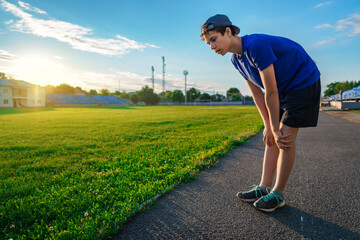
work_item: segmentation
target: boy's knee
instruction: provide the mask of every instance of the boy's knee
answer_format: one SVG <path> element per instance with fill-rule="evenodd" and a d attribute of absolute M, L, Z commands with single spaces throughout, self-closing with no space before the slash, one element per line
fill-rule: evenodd
<path fill-rule="evenodd" d="M 296 139 L 299 128 L 294 128 L 281 124 L 280 128 L 281 132 L 285 135 L 289 135 L 289 138 L 295 141 Z"/>

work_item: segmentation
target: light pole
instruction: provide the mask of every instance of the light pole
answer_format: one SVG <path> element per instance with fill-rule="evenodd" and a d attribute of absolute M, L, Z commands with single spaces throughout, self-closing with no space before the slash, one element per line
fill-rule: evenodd
<path fill-rule="evenodd" d="M 188 71 L 186 70 L 184 70 L 183 73 L 185 77 L 185 104 L 187 104 L 187 79 Z"/>
<path fill-rule="evenodd" d="M 153 90 L 155 90 L 154 87 L 154 66 L 151 67 L 152 73 L 152 86 Z"/>
<path fill-rule="evenodd" d="M 162 57 L 163 63 L 163 76 L 162 74 L 163 82 L 163 91 L 165 94 L 165 68 L 166 64 L 165 63 L 165 57 L 164 56 Z"/>

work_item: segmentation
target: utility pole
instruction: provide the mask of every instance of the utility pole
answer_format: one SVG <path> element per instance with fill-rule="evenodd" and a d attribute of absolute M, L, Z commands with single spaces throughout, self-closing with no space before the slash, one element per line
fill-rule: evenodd
<path fill-rule="evenodd" d="M 185 77 L 185 104 L 187 104 L 187 79 L 188 71 L 186 70 L 184 70 L 183 73 Z"/>
<path fill-rule="evenodd" d="M 162 57 L 163 63 L 163 73 L 162 77 L 163 83 L 162 81 L 163 85 L 163 92 L 165 92 L 165 68 L 166 64 L 165 63 L 165 57 L 164 56 Z"/>
<path fill-rule="evenodd" d="M 152 71 L 152 87 L 154 91 L 154 66 L 151 67 Z"/>

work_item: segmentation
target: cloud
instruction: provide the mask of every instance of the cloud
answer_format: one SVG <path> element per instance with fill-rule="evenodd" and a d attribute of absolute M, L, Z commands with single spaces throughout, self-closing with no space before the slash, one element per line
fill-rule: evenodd
<path fill-rule="evenodd" d="M 54 58 L 59 60 L 63 60 L 63 57 L 56 55 L 52 57 L 54 57 Z"/>
<path fill-rule="evenodd" d="M 331 38 L 329 37 L 328 39 L 324 40 L 318 42 L 313 46 L 314 48 L 319 47 L 323 45 L 331 43 L 335 41 L 337 39 L 335 38 Z"/>
<path fill-rule="evenodd" d="M 5 22 L 3 22 L 7 25 L 12 24 L 14 21 L 11 19 Z"/>
<path fill-rule="evenodd" d="M 0 72 L 4 72 L 5 73 L 9 72 L 9 67 L 4 66 L 0 65 Z"/>
<path fill-rule="evenodd" d="M 32 7 L 30 4 L 19 1 L 18 0 L 18 4 L 23 8 L 27 10 L 35 12 L 41 14 L 47 14 L 46 12 L 35 7 Z"/>
<path fill-rule="evenodd" d="M 64 42 L 72 46 L 74 49 L 106 55 L 122 55 L 128 53 L 132 50 L 142 50 L 148 47 L 157 48 L 157 46 L 146 43 L 140 43 L 117 34 L 115 39 L 93 38 L 89 36 L 93 34 L 92 29 L 67 22 L 55 20 L 47 20 L 35 18 L 30 14 L 25 12 L 20 8 L 4 0 L 0 0 L 0 4 L 4 9 L 20 19 L 17 21 L 9 21 L 8 24 L 11 30 L 28 34 L 32 34 L 37 36 L 53 38 L 61 42 Z M 27 4 L 20 2 L 25 6 L 33 10 L 36 9 Z"/>
<path fill-rule="evenodd" d="M 317 29 L 326 28 L 330 28 L 333 26 L 329 24 L 321 24 L 323 25 L 318 25 L 314 27 Z"/>
<path fill-rule="evenodd" d="M 146 77 L 141 75 L 129 72 L 104 73 L 95 72 L 89 71 L 79 71 L 72 79 L 76 79 L 77 85 L 87 90 L 94 89 L 98 90 L 106 88 L 113 92 L 114 91 L 119 90 L 119 82 L 121 91 L 123 90 L 127 91 L 136 91 L 140 90 L 142 86 L 147 85 L 151 85 L 146 81 Z M 73 85 L 75 83 L 68 83 Z"/>
<path fill-rule="evenodd" d="M 0 60 L 7 61 L 11 61 L 19 59 L 17 58 L 19 57 L 15 55 L 8 52 L 4 50 L 1 50 L 0 48 Z"/>
<path fill-rule="evenodd" d="M 338 21 L 336 25 L 336 29 L 342 31 L 340 30 L 345 30 L 349 28 L 349 27 L 351 28 L 351 32 L 347 35 L 350 36 L 354 36 L 360 33 L 360 14 L 355 13 L 348 18 L 344 19 Z"/>
<path fill-rule="evenodd" d="M 316 26 L 315 27 L 316 29 L 327 28 L 334 28 L 338 31 L 341 31 L 346 33 L 344 34 L 342 33 L 338 34 L 336 38 L 334 37 L 329 37 L 328 39 L 320 41 L 313 45 L 315 48 L 320 46 L 334 42 L 337 39 L 344 38 L 345 34 L 349 37 L 353 37 L 359 34 L 360 34 L 360 14 L 356 13 L 345 19 L 340 20 L 333 26 L 329 24 L 324 24 Z"/>
<path fill-rule="evenodd" d="M 332 4 L 332 1 L 326 1 L 328 2 L 323 2 L 318 4 L 313 7 L 316 8 L 317 8 Z"/>

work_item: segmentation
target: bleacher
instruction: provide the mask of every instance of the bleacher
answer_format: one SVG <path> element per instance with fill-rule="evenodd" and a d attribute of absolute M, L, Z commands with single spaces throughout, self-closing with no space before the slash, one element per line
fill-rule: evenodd
<path fill-rule="evenodd" d="M 98 102 L 102 104 L 126 104 L 127 102 L 118 98 L 114 96 L 108 96 L 92 95 L 86 95 Z"/>
<path fill-rule="evenodd" d="M 360 98 L 360 86 L 354 88 L 343 92 L 343 99 L 353 99 Z"/>
<path fill-rule="evenodd" d="M 342 95 L 342 99 L 345 100 L 359 100 L 360 98 L 360 86 L 358 86 L 354 88 L 343 92 Z M 340 94 L 336 94 L 336 95 L 331 96 L 327 98 L 323 99 L 323 101 L 330 101 L 339 100 L 341 99 L 341 95 Z"/>
<path fill-rule="evenodd" d="M 47 97 L 57 104 L 96 104 L 98 103 L 90 99 L 84 95 L 66 94 L 50 94 L 52 95 L 47 95 Z"/>
<path fill-rule="evenodd" d="M 88 95 L 66 94 L 49 94 L 51 95 L 47 95 L 47 97 L 52 103 L 51 105 L 61 106 L 80 105 L 92 106 L 113 105 L 126 105 L 129 103 L 125 101 L 118 98 L 114 96 L 108 96 L 92 95 Z"/>
<path fill-rule="evenodd" d="M 329 97 L 322 100 L 323 102 L 327 102 L 332 106 L 334 106 L 340 109 L 346 108 L 349 109 L 360 109 L 360 86 L 351 89 L 343 92 L 342 95 L 338 94 Z"/>

